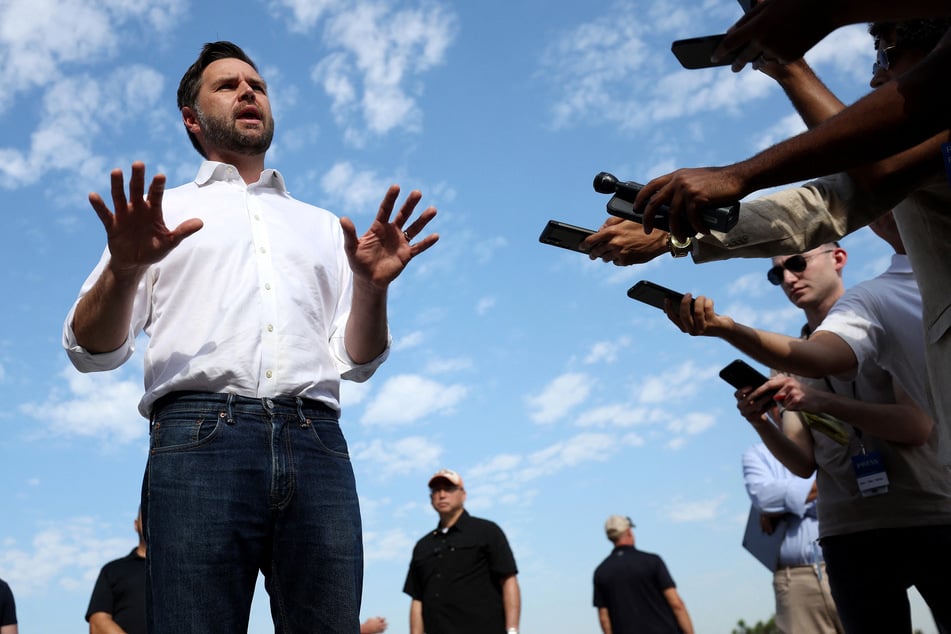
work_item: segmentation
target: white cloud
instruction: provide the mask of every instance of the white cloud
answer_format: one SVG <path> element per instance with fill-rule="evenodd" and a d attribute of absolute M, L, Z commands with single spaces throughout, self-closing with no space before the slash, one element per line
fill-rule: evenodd
<path fill-rule="evenodd" d="M 726 499 L 726 495 L 721 494 L 717 497 L 705 500 L 686 501 L 680 498 L 676 499 L 670 504 L 666 510 L 666 514 L 671 521 L 678 523 L 709 521 L 717 518 L 720 507 Z"/>
<path fill-rule="evenodd" d="M 476 259 L 480 263 L 486 263 L 492 260 L 496 252 L 508 246 L 508 239 L 502 236 L 498 236 L 480 241 L 473 245 L 473 252 Z"/>
<path fill-rule="evenodd" d="M 18 93 L 61 81 L 70 66 L 110 59 L 116 54 L 119 42 L 116 34 L 122 32 L 120 27 L 129 28 L 137 21 L 150 32 L 175 27 L 185 5 L 184 0 L 157 0 L 147 3 L 93 0 L 6 0 L 0 4 L 0 80 L 5 89 L 6 97 L 0 107 L 0 112 L 13 101 Z"/>
<path fill-rule="evenodd" d="M 433 415 L 451 412 L 456 405 L 464 399 L 468 392 L 467 387 L 460 385 L 445 385 L 417 375 L 400 375 L 387 380 L 378 394 L 367 406 L 361 421 L 366 424 L 394 425 L 405 424 Z"/>
<path fill-rule="evenodd" d="M 487 296 L 487 297 L 480 298 L 476 305 L 476 312 L 479 316 L 483 316 L 493 308 L 496 304 L 496 298 Z"/>
<path fill-rule="evenodd" d="M 615 340 L 598 342 L 593 345 L 588 355 L 584 358 L 583 363 L 587 365 L 603 363 L 614 363 L 617 359 L 617 353 L 630 345 L 631 341 L 629 337 L 623 336 Z"/>
<path fill-rule="evenodd" d="M 138 65 L 117 69 L 100 82 L 89 76 L 82 76 L 59 79 L 50 84 L 44 96 L 39 126 L 31 135 L 29 151 L 12 148 L 0 148 L 0 186 L 9 189 L 31 185 L 41 180 L 51 170 L 75 171 L 83 179 L 94 182 L 101 180 L 105 171 L 102 158 L 94 155 L 92 147 L 96 136 L 104 132 L 104 125 L 109 125 L 109 133 L 114 133 L 126 123 L 152 108 L 159 98 L 162 90 L 163 78 L 156 70 Z"/>
<path fill-rule="evenodd" d="M 431 375 L 439 375 L 469 369 L 473 367 L 473 363 L 470 358 L 442 358 L 429 361 L 425 367 L 425 373 Z"/>
<path fill-rule="evenodd" d="M 712 414 L 694 412 L 678 417 L 674 417 L 668 424 L 668 430 L 672 432 L 689 436 L 698 434 L 713 426 L 717 420 Z"/>
<path fill-rule="evenodd" d="M 416 540 L 401 529 L 391 529 L 383 532 L 377 531 L 364 531 L 363 536 L 365 562 L 389 561 L 405 561 L 411 552 Z"/>
<path fill-rule="evenodd" d="M 455 35 L 457 18 L 446 6 L 425 0 L 417 7 L 396 8 L 382 3 L 357 1 L 353 2 L 321 3 L 305 11 L 303 3 L 285 1 L 303 21 L 298 24 L 303 28 L 309 28 L 320 18 L 324 19 L 323 40 L 327 46 L 338 49 L 319 62 L 312 71 L 312 78 L 332 98 L 332 111 L 338 124 L 344 127 L 346 136 L 353 144 L 362 145 L 367 134 L 380 135 L 397 128 L 415 131 L 421 126 L 422 114 L 417 100 L 423 91 L 417 77 L 444 61 L 445 55 Z"/>
<path fill-rule="evenodd" d="M 692 361 L 687 361 L 679 366 L 671 369 L 659 375 L 646 377 L 639 382 L 638 400 L 642 403 L 649 404 L 670 402 L 672 399 L 685 397 L 696 393 L 700 385 L 710 378 L 716 376 L 718 368 L 712 367 L 700 368 Z"/>
<path fill-rule="evenodd" d="M 364 401 L 371 391 L 373 382 L 370 381 L 359 383 L 352 381 L 340 381 L 340 394 L 341 408 L 345 411 L 348 407 L 355 406 Z"/>
<path fill-rule="evenodd" d="M 56 585 L 67 590 L 86 589 L 92 586 L 102 565 L 127 553 L 137 541 L 130 528 L 128 537 L 102 537 L 104 529 L 101 521 L 90 517 L 76 517 L 57 520 L 56 525 L 40 527 L 28 545 L 21 546 L 15 540 L 8 540 L 0 552 L 0 569 L 4 570 L 4 578 L 15 588 L 18 596 L 33 596 L 47 592 Z"/>
<path fill-rule="evenodd" d="M 357 445 L 353 452 L 354 461 L 365 462 L 361 467 L 364 472 L 373 474 L 377 479 L 384 480 L 396 475 L 404 475 L 416 473 L 426 473 L 436 469 L 442 454 L 442 447 L 423 437 L 415 436 L 406 438 L 393 442 L 387 442 L 377 439 L 368 444 Z"/>
<path fill-rule="evenodd" d="M 628 427 L 656 422 L 664 415 L 658 416 L 658 412 L 643 408 L 634 407 L 624 404 L 615 404 L 600 407 L 583 413 L 578 416 L 576 424 L 582 427 Z"/>
<path fill-rule="evenodd" d="M 21 412 L 45 424 L 45 432 L 62 437 L 76 436 L 97 438 L 105 445 L 121 445 L 141 440 L 148 435 L 148 424 L 136 410 L 143 391 L 141 378 L 131 378 L 119 371 L 82 374 L 70 367 L 66 367 L 59 375 L 66 383 L 66 393 L 59 388 L 52 390 L 45 403 L 26 403 L 19 406 Z"/>
<path fill-rule="evenodd" d="M 332 199 L 338 202 L 343 214 L 362 215 L 375 215 L 386 191 L 391 183 L 380 177 L 372 170 L 358 171 L 353 164 L 347 161 L 343 161 L 335 164 L 320 180 L 321 186 Z M 358 233 L 366 228 L 357 227 Z"/>
<path fill-rule="evenodd" d="M 527 397 L 526 401 L 530 409 L 534 411 L 529 415 L 537 423 L 552 423 L 566 415 L 573 407 L 583 402 L 589 395 L 593 382 L 592 378 L 585 374 L 577 373 L 566 373 L 556 378 L 537 395 Z"/>
<path fill-rule="evenodd" d="M 425 338 L 425 332 L 417 330 L 406 334 L 398 338 L 393 344 L 393 351 L 400 351 L 416 347 L 422 344 Z"/>

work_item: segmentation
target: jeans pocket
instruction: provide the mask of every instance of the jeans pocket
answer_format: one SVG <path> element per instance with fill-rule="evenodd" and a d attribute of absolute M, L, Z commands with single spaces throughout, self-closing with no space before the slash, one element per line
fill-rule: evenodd
<path fill-rule="evenodd" d="M 172 412 L 158 417 L 153 421 L 150 431 L 150 449 L 153 454 L 178 451 L 184 451 L 198 447 L 211 442 L 217 435 L 220 425 L 224 424 L 225 413 L 216 411 L 203 411 L 197 412 L 193 410 L 189 412 Z"/>
<path fill-rule="evenodd" d="M 311 436 L 316 443 L 319 449 L 331 455 L 342 458 L 349 459 L 349 453 L 347 443 L 337 420 L 330 418 L 310 418 L 306 426 Z"/>

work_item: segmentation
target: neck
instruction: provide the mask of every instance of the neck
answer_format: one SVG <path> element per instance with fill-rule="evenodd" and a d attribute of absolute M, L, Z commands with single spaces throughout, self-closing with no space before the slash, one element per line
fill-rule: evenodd
<path fill-rule="evenodd" d="M 249 155 L 218 150 L 214 152 L 208 152 L 208 159 L 232 165 L 236 168 L 246 184 L 251 184 L 258 181 L 264 169 L 265 161 L 265 154 Z"/>
<path fill-rule="evenodd" d="M 444 514 L 440 514 L 440 528 L 448 528 L 452 526 L 456 523 L 463 513 L 464 509 L 461 508 L 451 513 Z"/>
<path fill-rule="evenodd" d="M 825 318 L 832 307 L 844 293 L 844 288 L 839 287 L 836 292 L 829 295 L 816 305 L 804 308 L 803 311 L 806 316 L 809 327 L 813 330 L 818 327 Z"/>
<path fill-rule="evenodd" d="M 137 555 L 145 559 L 147 550 L 144 542 L 140 541 L 136 549 Z"/>

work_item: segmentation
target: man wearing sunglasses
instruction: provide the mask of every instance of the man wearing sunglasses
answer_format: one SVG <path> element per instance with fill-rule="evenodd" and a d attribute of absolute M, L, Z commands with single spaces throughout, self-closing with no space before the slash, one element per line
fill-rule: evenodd
<path fill-rule="evenodd" d="M 773 454 L 796 475 L 806 477 L 818 470 L 818 510 L 820 538 L 832 592 L 846 633 L 910 631 L 911 626 L 906 587 L 916 585 L 941 627 L 951 626 L 951 607 L 946 600 L 951 584 L 943 571 L 951 562 L 951 481 L 938 456 L 938 430 L 927 410 L 920 298 L 897 228 L 888 214 L 871 225 L 874 231 L 897 250 L 888 271 L 845 292 L 841 278 L 848 254 L 833 242 L 794 256 L 774 258 L 767 275 L 807 317 L 802 339 L 756 330 L 715 312 L 711 299 L 686 295 L 681 305 L 668 307 L 668 315 L 685 333 L 720 337 L 774 369 L 819 379 L 814 381 L 776 374 L 759 388 L 743 387 L 736 392 L 738 407 Z M 837 438 L 807 424 L 797 412 L 833 415 L 841 426 Z M 785 411 L 771 413 L 778 426 L 763 413 L 775 405 L 774 398 Z"/>

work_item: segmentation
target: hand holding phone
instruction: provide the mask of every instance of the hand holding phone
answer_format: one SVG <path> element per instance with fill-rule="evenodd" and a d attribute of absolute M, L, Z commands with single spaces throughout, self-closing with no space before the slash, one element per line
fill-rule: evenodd
<path fill-rule="evenodd" d="M 749 387 L 754 390 L 758 388 L 768 381 L 768 377 L 759 372 L 742 360 L 737 359 L 732 362 L 719 371 L 719 377 L 738 390 Z M 765 393 L 762 398 L 769 398 L 771 406 L 772 399 L 778 391 L 778 388 Z"/>
<path fill-rule="evenodd" d="M 591 235 L 595 234 L 594 230 L 583 228 L 553 220 L 549 220 L 539 237 L 539 242 L 582 253 L 588 253 L 581 246 L 581 242 Z"/>

